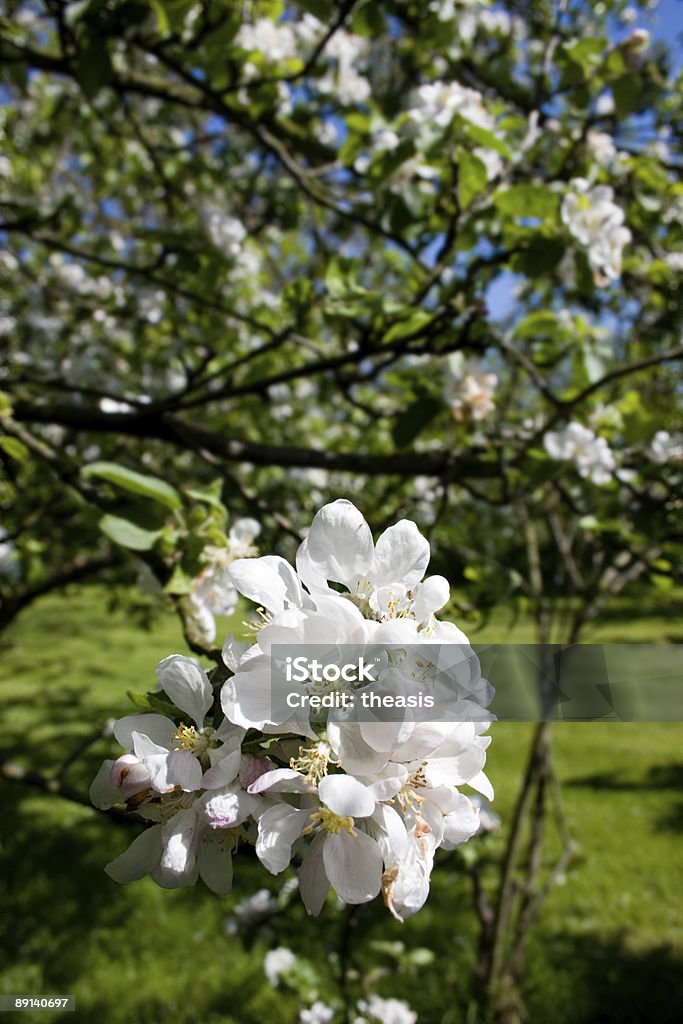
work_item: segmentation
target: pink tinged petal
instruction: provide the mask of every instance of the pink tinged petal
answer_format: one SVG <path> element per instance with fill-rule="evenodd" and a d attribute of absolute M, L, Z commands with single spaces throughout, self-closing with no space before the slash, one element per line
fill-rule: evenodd
<path fill-rule="evenodd" d="M 112 769 L 115 763 L 112 759 L 108 759 L 103 762 L 90 786 L 89 795 L 91 803 L 97 808 L 103 810 L 111 808 L 117 801 L 121 800 L 121 794 L 118 788 L 112 784 Z"/>
<path fill-rule="evenodd" d="M 317 917 L 323 907 L 330 885 L 324 866 L 323 853 L 325 838 L 325 834 L 319 833 L 315 838 L 305 854 L 298 876 L 300 894 L 308 914 Z"/>
<path fill-rule="evenodd" d="M 231 850 L 226 846 L 225 837 L 218 831 L 209 831 L 203 833 L 199 843 L 197 858 L 199 874 L 201 878 L 210 890 L 219 895 L 226 895 L 231 891 L 233 878 L 233 867 Z"/>
<path fill-rule="evenodd" d="M 319 798 L 333 813 L 342 817 L 367 817 L 373 813 L 376 801 L 369 789 L 359 781 L 345 774 L 324 776 L 318 787 Z"/>
<path fill-rule="evenodd" d="M 420 623 L 427 622 L 431 616 L 445 606 L 450 597 L 450 589 L 448 581 L 442 576 L 431 576 L 417 586 L 414 599 L 414 611 L 417 619 Z"/>
<path fill-rule="evenodd" d="M 212 829 L 232 828 L 242 823 L 248 814 L 248 810 L 244 809 L 240 796 L 240 788 L 234 786 L 221 793 L 211 794 L 206 794 L 201 802 L 203 806 L 203 816 Z"/>
<path fill-rule="evenodd" d="M 271 874 L 280 874 L 290 863 L 292 845 L 302 834 L 311 816 L 310 810 L 299 810 L 287 804 L 277 804 L 264 812 L 259 819 L 259 830 L 256 845 L 257 856 Z"/>
<path fill-rule="evenodd" d="M 156 713 L 143 714 L 127 716 L 118 720 L 114 725 L 113 731 L 116 739 L 121 746 L 129 750 L 133 748 L 132 734 L 135 732 L 146 736 L 156 744 L 167 750 L 171 748 L 171 738 L 178 727 L 171 719 Z"/>
<path fill-rule="evenodd" d="M 130 795 L 138 792 L 148 787 L 151 781 L 150 774 L 144 763 L 133 754 L 124 754 L 115 761 L 112 767 L 110 776 L 111 784 L 118 789 L 119 799 L 125 799 Z"/>
<path fill-rule="evenodd" d="M 398 583 L 409 589 L 415 586 L 423 577 L 430 559 L 430 545 L 426 538 L 421 535 L 415 523 L 409 520 L 402 520 L 382 533 L 377 542 L 374 558 L 369 575 L 375 588 L 385 587 Z"/>
<path fill-rule="evenodd" d="M 292 567 L 281 556 L 269 556 L 257 558 L 236 559 L 230 566 L 229 575 L 237 590 L 244 596 L 270 611 L 277 613 L 289 607 L 300 607 L 302 603 L 302 594 L 300 582 Z"/>
<path fill-rule="evenodd" d="M 339 834 L 328 833 L 325 839 L 323 849 L 323 860 L 326 873 L 335 892 L 345 903 L 356 904 L 366 902 L 377 896 L 381 888 L 382 866 L 382 857 L 377 843 L 369 836 L 361 832 L 353 836 L 343 830 Z"/>
<path fill-rule="evenodd" d="M 159 686 L 179 709 L 189 715 L 198 728 L 202 727 L 205 717 L 213 703 L 213 690 L 207 675 L 192 659 L 179 655 L 170 655 L 157 666 L 157 678 Z"/>
<path fill-rule="evenodd" d="M 272 769 L 272 763 L 264 757 L 259 757 L 249 754 L 242 755 L 239 771 L 239 779 L 243 787 L 247 789 L 263 775 Z"/>
<path fill-rule="evenodd" d="M 349 500 L 341 499 L 322 507 L 314 518 L 306 539 L 306 551 L 312 567 L 324 579 L 344 584 L 353 590 L 357 581 L 366 576 L 373 558 L 373 544 L 371 530 L 362 515 Z"/>
<path fill-rule="evenodd" d="M 154 826 L 147 829 L 136 838 L 124 853 L 106 865 L 104 871 L 116 882 L 125 883 L 137 880 L 150 873 L 158 865 L 162 852 L 161 826 Z"/>

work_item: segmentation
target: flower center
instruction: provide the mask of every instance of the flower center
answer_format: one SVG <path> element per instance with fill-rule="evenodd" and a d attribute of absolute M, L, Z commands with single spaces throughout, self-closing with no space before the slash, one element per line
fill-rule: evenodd
<path fill-rule="evenodd" d="M 417 792 L 428 785 L 422 766 L 419 769 L 410 775 L 407 781 L 397 795 L 398 801 L 403 813 L 415 807 L 419 808 L 425 798 Z"/>
<path fill-rule="evenodd" d="M 357 833 L 354 827 L 354 819 L 350 816 L 343 817 L 336 814 L 327 808 L 322 807 L 312 814 L 310 819 L 310 823 L 304 830 L 304 834 L 308 834 L 318 827 L 322 828 L 329 833 L 334 834 L 339 834 L 345 830 L 351 837 L 356 837 Z"/>
<path fill-rule="evenodd" d="M 299 747 L 298 758 L 290 758 L 290 767 L 296 771 L 304 772 L 308 781 L 316 784 L 328 773 L 328 764 L 339 766 L 340 762 L 332 758 L 330 745 L 324 741 L 320 741 L 309 748 Z"/>
<path fill-rule="evenodd" d="M 214 730 L 203 730 L 198 732 L 194 726 L 188 726 L 181 722 L 176 731 L 171 737 L 171 741 L 175 744 L 174 749 L 178 750 L 189 751 L 199 756 L 208 748 L 210 740 L 209 733 Z"/>
<path fill-rule="evenodd" d="M 259 607 L 255 610 L 259 618 L 249 620 L 245 620 L 241 623 L 247 631 L 255 635 L 259 633 L 264 628 L 272 622 L 272 614 L 264 609 L 263 607 Z"/>

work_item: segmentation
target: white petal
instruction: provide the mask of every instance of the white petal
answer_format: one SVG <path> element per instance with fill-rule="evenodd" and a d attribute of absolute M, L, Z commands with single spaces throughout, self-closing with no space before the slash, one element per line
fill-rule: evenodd
<path fill-rule="evenodd" d="M 124 853 L 105 866 L 105 871 L 115 882 L 124 883 L 140 879 L 151 872 L 158 864 L 162 853 L 161 826 L 154 826 L 147 829 L 136 838 Z"/>
<path fill-rule="evenodd" d="M 193 807 L 177 812 L 162 828 L 161 837 L 164 848 L 160 863 L 160 868 L 162 873 L 169 876 L 169 882 L 173 879 L 186 879 L 194 870 L 196 861 L 197 831 L 197 816 Z"/>
<path fill-rule="evenodd" d="M 202 834 L 197 855 L 198 868 L 200 876 L 209 889 L 219 895 L 226 895 L 232 890 L 233 870 L 232 855 L 225 843 L 225 838 L 220 831 L 207 831 Z"/>
<path fill-rule="evenodd" d="M 494 791 L 490 781 L 483 771 L 482 771 L 469 780 L 467 784 L 491 801 L 494 801 Z"/>
<path fill-rule="evenodd" d="M 375 806 L 375 799 L 367 787 L 349 775 L 339 774 L 327 776 L 321 780 L 318 789 L 320 800 L 336 814 L 343 817 L 366 817 L 373 813 Z"/>
<path fill-rule="evenodd" d="M 389 586 L 393 583 L 400 583 L 409 590 L 422 579 L 430 558 L 430 545 L 426 538 L 421 535 L 415 523 L 409 520 L 402 520 L 382 533 L 377 542 L 374 558 L 369 574 L 375 588 Z"/>
<path fill-rule="evenodd" d="M 371 564 L 373 553 L 373 544 L 371 531 L 363 516 L 349 500 L 340 499 L 321 508 L 314 518 L 306 539 L 306 555 L 318 574 L 324 579 L 344 584 L 354 590 L 357 580 L 365 576 Z"/>
<path fill-rule="evenodd" d="M 100 767 L 90 787 L 89 793 L 90 801 L 96 808 L 104 810 L 110 808 L 116 803 L 122 799 L 120 791 L 111 783 L 111 772 L 112 768 L 115 763 L 112 759 L 106 759 Z"/>
<path fill-rule="evenodd" d="M 300 607 L 302 603 L 301 587 L 297 576 L 292 567 L 281 556 L 263 556 L 258 558 L 237 559 L 230 566 L 230 576 L 237 590 L 244 596 L 272 612 L 279 612 L 290 606 Z"/>
<path fill-rule="evenodd" d="M 209 789 L 216 789 L 229 784 L 235 779 L 240 768 L 241 760 L 241 745 L 240 736 L 235 736 L 216 751 L 220 756 L 213 761 L 212 766 L 204 773 L 202 781 L 202 788 Z"/>
<path fill-rule="evenodd" d="M 231 633 L 225 639 L 222 651 L 222 658 L 224 663 L 231 671 L 236 672 L 242 658 L 251 645 L 247 642 L 236 641 Z"/>
<path fill-rule="evenodd" d="M 202 785 L 202 770 L 199 760 L 189 751 L 172 751 L 168 756 L 166 766 L 166 777 L 168 786 L 173 788 L 180 787 L 183 791 L 190 792 L 200 789 Z"/>
<path fill-rule="evenodd" d="M 263 792 L 314 793 L 315 788 L 301 773 L 289 768 L 280 768 L 260 774 L 248 788 L 249 793 L 258 794 Z"/>
<path fill-rule="evenodd" d="M 258 521 L 249 517 L 237 519 L 229 531 L 229 540 L 239 542 L 250 541 L 256 538 L 261 532 L 261 527 Z"/>
<path fill-rule="evenodd" d="M 198 728 L 202 727 L 206 715 L 213 703 L 213 691 L 207 675 L 192 659 L 179 655 L 170 655 L 157 666 L 157 678 L 159 686 L 179 709 L 189 715 Z"/>
<path fill-rule="evenodd" d="M 171 746 L 171 737 L 178 727 L 170 718 L 154 713 L 136 715 L 126 716 L 118 720 L 114 725 L 113 730 L 115 738 L 120 745 L 128 750 L 132 750 L 133 746 L 132 733 L 134 732 L 146 735 L 156 744 L 169 750 Z"/>
<path fill-rule="evenodd" d="M 330 884 L 325 869 L 323 858 L 323 852 L 325 840 L 324 834 L 319 833 L 315 838 L 305 854 L 298 876 L 300 895 L 308 913 L 313 916 L 319 915 L 328 893 Z"/>
<path fill-rule="evenodd" d="M 459 799 L 456 807 L 445 816 L 443 822 L 443 845 L 445 849 L 453 849 L 465 842 L 475 835 L 479 828 L 479 809 L 472 804 L 463 794 L 458 794 Z"/>
<path fill-rule="evenodd" d="M 430 576 L 416 587 L 414 602 L 414 611 L 418 622 L 422 623 L 428 621 L 431 615 L 443 608 L 450 598 L 450 589 L 448 581 L 442 576 Z"/>
<path fill-rule="evenodd" d="M 366 902 L 377 896 L 381 887 L 382 865 L 382 857 L 377 843 L 366 834 L 359 831 L 355 837 L 343 830 L 338 834 L 329 833 L 325 838 L 323 850 L 323 860 L 326 872 L 332 886 L 339 897 L 347 903 L 354 904 Z"/>
<path fill-rule="evenodd" d="M 299 810 L 287 804 L 277 804 L 264 812 L 259 819 L 259 831 L 256 847 L 257 855 L 266 868 L 273 874 L 278 874 L 287 867 L 291 859 L 291 846 L 301 834 L 310 818 L 310 810 Z"/>

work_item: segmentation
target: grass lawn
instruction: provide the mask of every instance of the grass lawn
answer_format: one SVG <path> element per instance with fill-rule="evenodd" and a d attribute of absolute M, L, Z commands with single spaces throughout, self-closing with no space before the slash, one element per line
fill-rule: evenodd
<path fill-rule="evenodd" d="M 244 943 L 226 929 L 234 899 L 218 899 L 202 887 L 166 892 L 147 880 L 123 888 L 103 874 L 103 864 L 127 846 L 132 833 L 93 811 L 12 783 L 1 783 L 2 829 L 0 836 L 0 994 L 76 994 L 76 1014 L 10 1014 L 7 1021 L 58 1020 L 113 1024 L 296 1022 L 299 1013 L 293 995 L 269 987 L 261 969 L 266 943 L 286 945 L 315 962 L 325 962 L 342 926 L 332 907 L 310 922 L 298 904 L 271 925 L 270 933 Z M 578 855 L 545 906 L 529 948 L 525 1000 L 531 1024 L 678 1024 L 683 1018 L 683 931 L 681 925 L 683 812 L 681 726 L 677 724 L 562 724 L 555 727 L 557 757 L 569 825 L 580 844 Z M 152 689 L 156 663 L 166 654 L 184 649 L 175 621 L 162 618 L 148 633 L 130 625 L 124 612 L 109 610 L 103 590 L 86 588 L 44 599 L 25 613 L 0 650 L 0 757 L 52 773 L 68 753 L 108 718 L 131 712 L 125 691 Z M 468 1019 L 465 991 L 475 949 L 468 886 L 452 856 L 434 871 L 431 900 L 422 912 L 401 927 L 379 904 L 359 913 L 353 939 L 355 961 L 376 963 L 386 971 L 379 990 L 407 998 L 418 1011 L 421 1024 L 465 1024 Z M 523 724 L 495 725 L 489 763 L 498 813 L 508 822 L 524 765 L 531 727 Z M 586 640 L 680 640 L 654 605 L 641 604 L 605 621 Z M 391 960 L 372 945 L 383 939 L 432 949 L 433 962 L 404 974 L 392 971 Z M 277 891 L 280 884 L 249 858 L 239 857 L 235 871 L 237 900 L 265 886 Z M 102 739 L 67 772 L 67 781 L 85 789 L 99 762 L 115 748 Z M 500 613 L 476 639 L 510 640 L 509 620 Z M 532 641 L 526 623 L 514 626 L 514 640 Z"/>

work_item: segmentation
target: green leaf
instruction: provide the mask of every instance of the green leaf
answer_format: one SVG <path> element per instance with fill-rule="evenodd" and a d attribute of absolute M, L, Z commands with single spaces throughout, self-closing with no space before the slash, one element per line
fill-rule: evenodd
<path fill-rule="evenodd" d="M 100 519 L 99 526 L 103 533 L 116 543 L 126 548 L 137 551 L 143 551 L 151 549 L 161 534 L 161 530 L 153 531 L 147 530 L 125 519 L 108 514 Z"/>
<path fill-rule="evenodd" d="M 88 99 L 93 100 L 100 90 L 112 81 L 114 72 L 106 41 L 103 37 L 98 36 L 87 40 L 79 52 L 76 61 L 75 76 L 83 92 Z"/>
<path fill-rule="evenodd" d="M 458 157 L 458 201 L 462 209 L 467 209 L 475 198 L 483 191 L 487 183 L 487 175 L 486 166 L 480 158 L 465 150 L 461 150 Z"/>
<path fill-rule="evenodd" d="M 642 83 L 639 76 L 626 74 L 615 80 L 612 87 L 616 113 L 618 118 L 624 118 L 639 109 L 642 101 Z"/>
<path fill-rule="evenodd" d="M 196 501 L 202 502 L 220 510 L 225 512 L 225 507 L 221 501 L 222 487 L 222 480 L 218 478 L 200 489 L 194 488 L 185 488 L 184 493 L 189 497 Z"/>
<path fill-rule="evenodd" d="M 435 417 L 443 408 L 442 402 L 428 395 L 424 395 L 411 404 L 397 420 L 392 431 L 393 440 L 396 447 L 403 448 L 409 445 L 418 435 Z"/>
<path fill-rule="evenodd" d="M 496 193 L 494 197 L 494 203 L 500 212 L 515 217 L 530 217 L 545 220 L 556 217 L 559 206 L 559 196 L 549 188 L 541 185 L 523 184 L 517 184 Z"/>
<path fill-rule="evenodd" d="M 129 699 L 136 708 L 144 712 L 154 712 L 159 713 L 171 718 L 176 718 L 180 716 L 180 712 L 171 701 L 167 699 L 164 695 L 157 692 L 142 693 L 131 691 L 127 691 L 127 695 Z"/>
<path fill-rule="evenodd" d="M 192 588 L 192 578 L 182 569 L 180 565 L 176 565 L 174 569 L 171 577 L 164 588 L 164 592 L 176 596 L 182 596 L 188 594 Z"/>
<path fill-rule="evenodd" d="M 86 478 L 96 477 L 113 484 L 129 492 L 135 493 L 159 502 L 172 510 L 180 508 L 182 504 L 181 496 L 177 490 L 169 484 L 156 477 L 129 469 L 116 463 L 103 461 L 93 463 L 83 468 L 82 475 Z"/>
<path fill-rule="evenodd" d="M 29 450 L 25 444 L 20 440 L 12 436 L 4 436 L 0 438 L 0 447 L 13 459 L 21 463 L 25 462 L 28 458 L 29 454 Z"/>
<path fill-rule="evenodd" d="M 388 343 L 405 338 L 409 337 L 421 331 L 424 327 L 432 322 L 433 315 L 424 310 L 416 310 L 406 318 L 392 325 L 383 337 L 383 342 Z"/>

